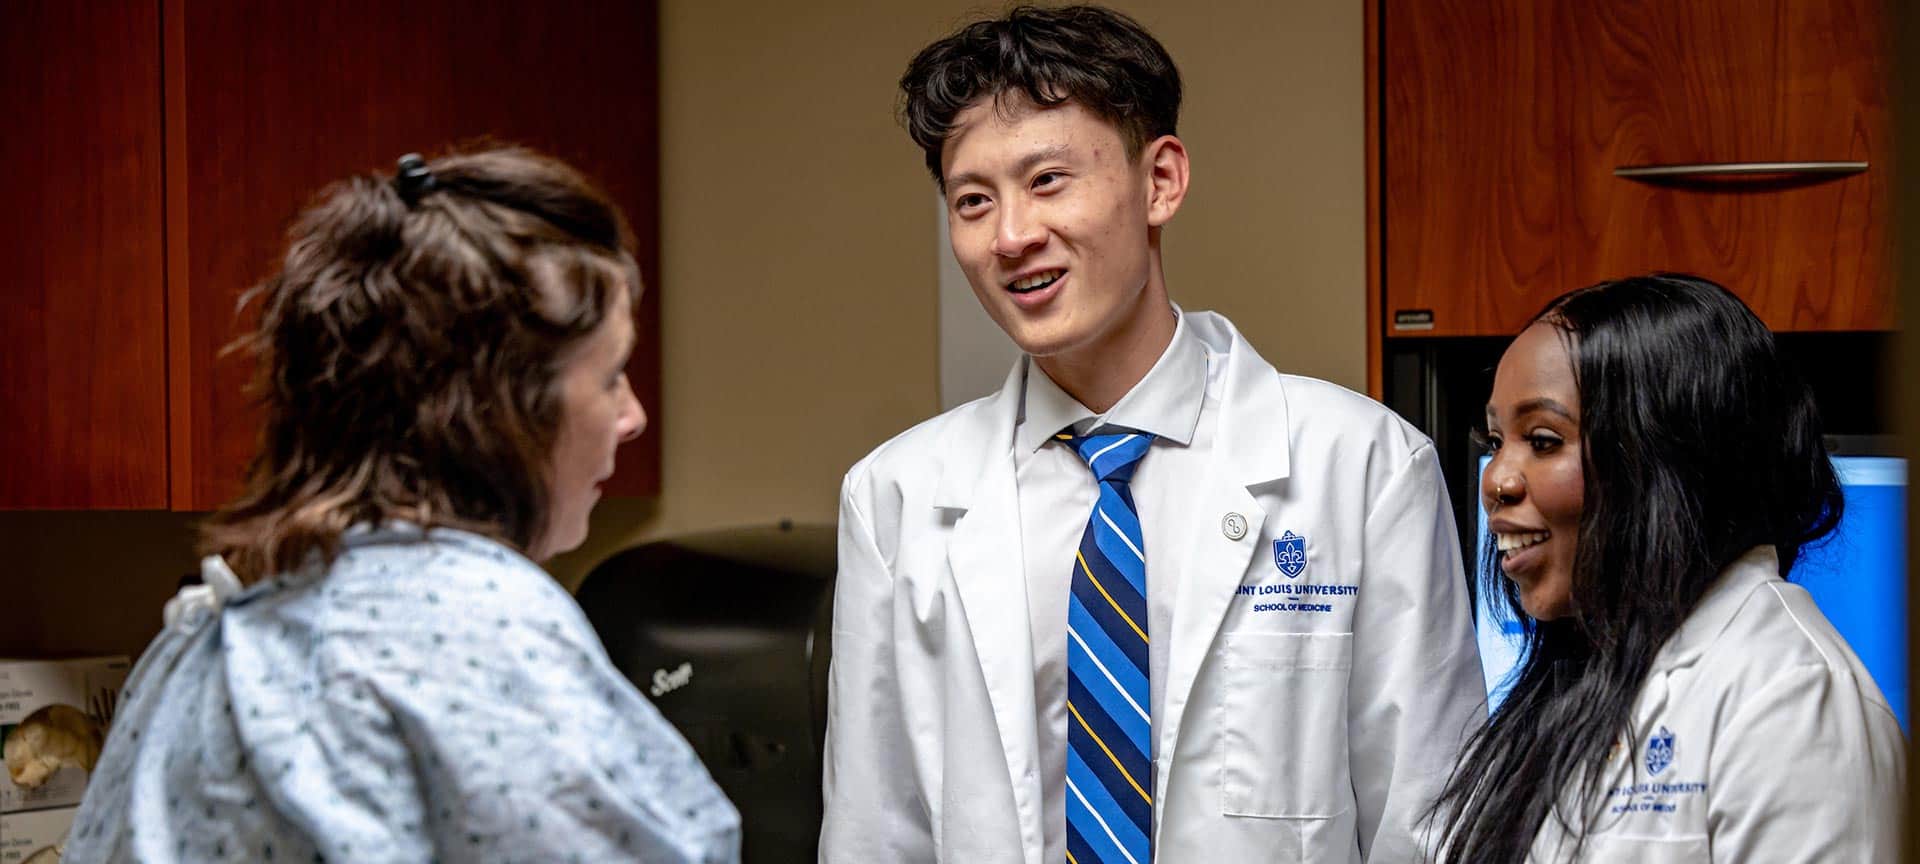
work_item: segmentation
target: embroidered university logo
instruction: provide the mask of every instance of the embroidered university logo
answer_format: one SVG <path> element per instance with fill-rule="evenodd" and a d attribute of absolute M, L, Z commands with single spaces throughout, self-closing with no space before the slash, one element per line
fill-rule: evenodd
<path fill-rule="evenodd" d="M 1297 578 L 1303 573 L 1307 565 L 1306 550 L 1306 538 L 1287 530 L 1280 538 L 1274 541 L 1274 553 L 1276 565 L 1281 573 L 1290 578 Z"/>
<path fill-rule="evenodd" d="M 1673 760 L 1675 739 L 1674 734 L 1662 725 L 1649 739 L 1646 760 L 1647 771 L 1650 776 L 1657 775 L 1670 766 Z"/>

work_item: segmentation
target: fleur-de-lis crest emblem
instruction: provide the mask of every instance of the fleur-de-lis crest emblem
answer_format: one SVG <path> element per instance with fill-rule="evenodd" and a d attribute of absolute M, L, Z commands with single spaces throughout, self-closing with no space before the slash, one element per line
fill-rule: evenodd
<path fill-rule="evenodd" d="M 1276 565 L 1281 573 L 1290 578 L 1297 578 L 1303 573 L 1307 565 L 1306 545 L 1307 538 L 1286 530 L 1280 538 L 1274 541 L 1274 553 Z"/>
<path fill-rule="evenodd" d="M 1649 776 L 1658 775 L 1672 764 L 1674 756 L 1675 736 L 1667 727 L 1662 726 L 1648 739 L 1646 766 Z"/>

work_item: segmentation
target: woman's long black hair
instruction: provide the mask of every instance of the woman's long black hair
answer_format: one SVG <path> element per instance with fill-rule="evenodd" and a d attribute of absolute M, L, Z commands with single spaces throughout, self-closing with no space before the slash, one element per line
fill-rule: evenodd
<path fill-rule="evenodd" d="M 1572 576 L 1572 616 L 1536 623 L 1522 612 L 1517 587 L 1501 573 L 1496 553 L 1479 576 L 1525 626 L 1526 658 L 1504 702 L 1472 738 L 1430 815 L 1441 825 L 1442 856 L 1449 862 L 1522 862 L 1546 818 L 1559 818 L 1577 838 L 1591 822 L 1610 747 L 1630 734 L 1631 708 L 1656 655 L 1723 569 L 1757 545 L 1776 548 L 1783 575 L 1804 547 L 1830 533 L 1842 514 L 1841 492 L 1825 448 L 1812 395 L 1758 318 L 1725 288 L 1694 276 L 1662 274 L 1596 284 L 1556 298 L 1534 320 L 1558 328 L 1572 358 L 1579 400 L 1584 496 Z M 1577 809 L 1556 806 L 1565 796 Z"/>

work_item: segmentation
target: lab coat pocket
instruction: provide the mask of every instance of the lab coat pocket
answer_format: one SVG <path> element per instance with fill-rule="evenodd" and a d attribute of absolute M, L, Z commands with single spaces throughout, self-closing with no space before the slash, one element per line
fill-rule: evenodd
<path fill-rule="evenodd" d="M 1589 835 L 1581 855 L 1582 859 L 1597 861 L 1630 861 L 1639 864 L 1691 864 L 1710 860 L 1708 838 L 1704 835 L 1686 835 L 1674 837 L 1657 837 L 1607 834 L 1603 832 Z"/>
<path fill-rule="evenodd" d="M 1328 818 L 1348 811 L 1352 796 L 1348 755 L 1347 698 L 1352 652 L 1352 633 L 1226 633 L 1221 650 L 1223 682 L 1217 707 L 1221 746 L 1220 773 L 1221 807 L 1226 815 L 1278 818 Z"/>

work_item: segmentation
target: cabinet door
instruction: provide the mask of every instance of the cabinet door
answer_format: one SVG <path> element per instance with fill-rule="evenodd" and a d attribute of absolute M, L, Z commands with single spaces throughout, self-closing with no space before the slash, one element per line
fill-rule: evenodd
<path fill-rule="evenodd" d="M 0 285 L 0 460 L 0 508 L 164 508 L 167 503 L 167 424 L 163 273 L 160 18 L 154 0 L 9 0 L 0 6 L 0 113 L 16 121 L 0 139 L 0 248 L 6 271 Z"/>
<path fill-rule="evenodd" d="M 252 0 L 167 0 L 170 295 L 174 302 L 175 366 L 185 370 L 173 389 L 173 507 L 208 510 L 237 491 L 259 422 L 242 391 L 250 372 L 247 358 L 219 354 L 246 323 L 234 315 L 238 294 L 271 272 L 283 247 L 283 231 L 303 203 L 325 183 L 352 173 L 391 169 L 397 156 L 485 136 L 532 145 L 564 158 L 597 178 L 619 202 L 635 228 L 646 291 L 638 313 L 640 341 L 628 372 L 649 415 L 658 418 L 657 43 L 654 2 L 468 2 L 464 0 L 345 0 L 328 3 L 263 3 Z M 611 494 L 653 494 L 659 485 L 658 431 L 623 447 Z"/>
<path fill-rule="evenodd" d="M 1570 171 L 1564 201 L 1561 255 L 1581 283 L 1662 268 L 1695 272 L 1727 284 L 1776 330 L 1856 330 L 1894 327 L 1887 227 L 1890 185 L 1887 52 L 1881 48 L 1884 12 L 1881 0 L 1725 0 L 1721 2 L 1563 3 L 1559 7 Z M 1715 179 L 1710 173 L 1681 185 L 1653 185 L 1613 176 L 1617 167 L 1865 161 L 1865 173 L 1837 177 L 1788 173 Z"/>
<path fill-rule="evenodd" d="M 1383 5 L 1384 287 L 1388 335 L 1399 310 L 1431 310 L 1434 327 L 1413 335 L 1510 335 L 1554 295 L 1595 281 L 1657 270 L 1690 270 L 1729 285 L 1778 330 L 1884 329 L 1893 326 L 1886 226 L 1889 168 L 1886 65 L 1878 0 L 1653 2 L 1537 3 L 1526 0 L 1411 0 Z M 1614 175 L 1616 167 L 1783 161 L 1866 161 L 1866 173 L 1836 179 L 1783 175 L 1655 185 Z"/>
<path fill-rule="evenodd" d="M 1431 311 L 1432 327 L 1414 335 L 1456 335 L 1510 331 L 1567 282 L 1558 253 L 1562 144 L 1556 101 L 1553 4 L 1526 0 L 1409 0 L 1381 4 L 1384 75 L 1380 122 L 1384 139 L 1383 270 L 1387 335 L 1406 335 L 1392 327 L 1397 311 Z"/>

